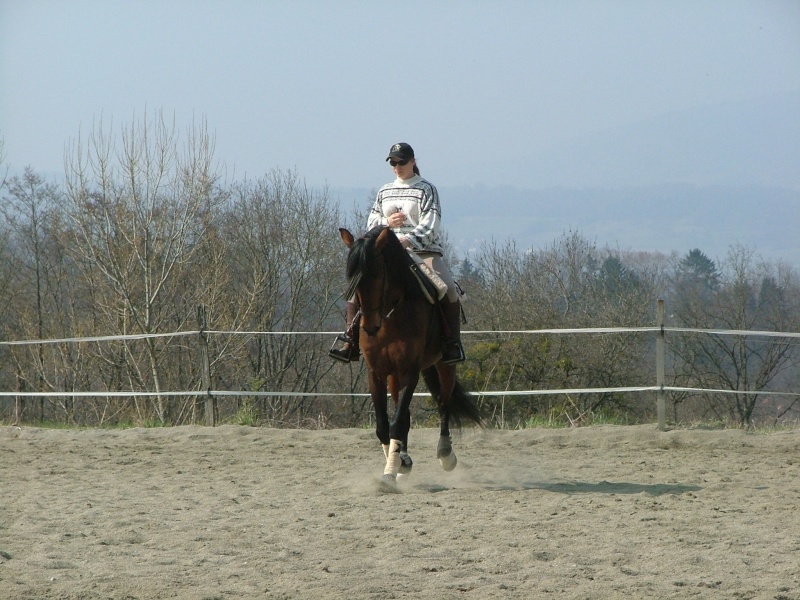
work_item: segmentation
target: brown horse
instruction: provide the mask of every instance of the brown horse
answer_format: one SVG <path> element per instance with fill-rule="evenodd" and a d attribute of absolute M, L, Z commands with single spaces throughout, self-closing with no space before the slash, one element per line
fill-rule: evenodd
<path fill-rule="evenodd" d="M 474 401 L 457 380 L 454 365 L 440 362 L 444 340 L 441 308 L 427 301 L 411 269 L 414 262 L 390 228 L 380 226 L 372 229 L 363 237 L 357 240 L 346 228 L 338 231 L 349 250 L 346 273 L 350 284 L 348 298 L 356 296 L 361 308 L 360 347 L 368 369 L 370 391 L 376 415 L 376 434 L 383 446 L 386 462 L 383 479 L 393 485 L 398 473 L 409 473 L 413 463 L 408 453 L 408 436 L 411 423 L 410 404 L 421 374 L 437 405 L 440 418 L 440 435 L 436 455 L 446 471 L 454 469 L 457 463 L 450 435 L 450 425 L 457 427 L 468 421 L 481 425 L 480 411 Z M 387 391 L 391 394 L 395 407 L 394 414 L 390 422 L 387 403 Z"/>

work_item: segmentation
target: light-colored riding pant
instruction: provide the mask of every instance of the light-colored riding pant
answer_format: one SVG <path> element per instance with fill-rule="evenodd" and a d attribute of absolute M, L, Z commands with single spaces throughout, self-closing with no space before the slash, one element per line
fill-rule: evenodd
<path fill-rule="evenodd" d="M 418 253 L 419 258 L 447 284 L 448 291 L 446 297 L 449 302 L 456 302 L 459 298 L 455 282 L 453 277 L 443 257 L 438 254 L 430 253 Z"/>

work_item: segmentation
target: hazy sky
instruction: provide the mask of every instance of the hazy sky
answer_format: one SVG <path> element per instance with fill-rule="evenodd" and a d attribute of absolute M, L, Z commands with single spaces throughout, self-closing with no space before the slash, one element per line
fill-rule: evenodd
<path fill-rule="evenodd" d="M 80 132 L 87 133 L 100 118 L 119 127 L 161 109 L 182 128 L 203 117 L 216 138 L 216 156 L 235 176 L 258 176 L 276 167 L 294 169 L 312 185 L 376 187 L 391 177 L 383 160 L 391 143 L 408 140 L 416 149 L 424 173 L 440 186 L 477 183 L 537 187 L 537 180 L 525 168 L 501 174 L 481 165 L 525 160 L 571 139 L 680 110 L 800 92 L 800 4 L 797 0 L 537 1 L 374 1 L 0 0 L 0 134 L 5 140 L 6 163 L 16 170 L 30 164 L 38 172 L 63 172 L 64 151 Z"/>

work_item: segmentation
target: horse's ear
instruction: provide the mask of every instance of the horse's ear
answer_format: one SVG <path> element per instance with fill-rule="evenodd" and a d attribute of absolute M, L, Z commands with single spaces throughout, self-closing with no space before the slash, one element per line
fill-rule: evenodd
<path fill-rule="evenodd" d="M 380 233 L 376 238 L 375 247 L 376 252 L 380 252 L 388 240 L 389 238 L 389 234 L 392 230 L 386 226 Z"/>
<path fill-rule="evenodd" d="M 340 235 L 345 245 L 350 248 L 354 242 L 354 237 L 350 231 L 344 228 L 339 228 Z"/>

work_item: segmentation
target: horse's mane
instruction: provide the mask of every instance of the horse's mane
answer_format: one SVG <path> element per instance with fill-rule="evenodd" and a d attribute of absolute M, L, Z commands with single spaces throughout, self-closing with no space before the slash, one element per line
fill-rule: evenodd
<path fill-rule="evenodd" d="M 361 238 L 355 240 L 350 249 L 347 260 L 346 275 L 353 288 L 364 278 L 370 279 L 380 274 L 376 272 L 376 260 L 375 245 L 377 237 L 386 229 L 388 238 L 381 251 L 386 263 L 387 271 L 391 279 L 398 281 L 405 291 L 416 296 L 422 294 L 418 284 L 409 267 L 413 264 L 413 260 L 406 249 L 404 249 L 394 232 L 384 226 L 376 226 L 370 230 Z"/>

